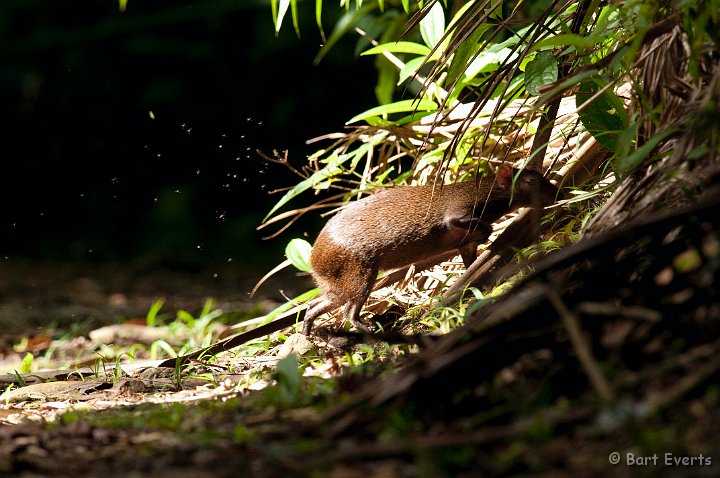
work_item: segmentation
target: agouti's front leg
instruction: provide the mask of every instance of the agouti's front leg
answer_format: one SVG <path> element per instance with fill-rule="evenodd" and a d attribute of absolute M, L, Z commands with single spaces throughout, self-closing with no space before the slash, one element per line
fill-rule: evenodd
<path fill-rule="evenodd" d="M 477 249 L 480 243 L 481 242 L 472 242 L 463 245 L 460 247 L 458 249 L 463 260 L 464 265 L 466 269 L 476 260 L 477 256 Z"/>
<path fill-rule="evenodd" d="M 457 217 L 459 218 L 452 218 L 449 222 L 450 233 L 460 238 L 458 249 L 460 253 L 466 269 L 474 262 L 477 257 L 477 248 L 480 244 L 485 242 L 492 232 L 492 226 L 486 222 L 476 218 Z"/>

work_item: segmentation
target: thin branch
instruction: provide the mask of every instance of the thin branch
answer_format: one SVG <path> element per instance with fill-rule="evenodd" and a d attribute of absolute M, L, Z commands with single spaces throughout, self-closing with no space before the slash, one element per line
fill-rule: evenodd
<path fill-rule="evenodd" d="M 590 351 L 590 347 L 583 335 L 577 317 L 566 306 L 557 292 L 552 286 L 547 286 L 547 297 L 560 316 L 562 322 L 568 334 L 568 337 L 577 356 L 581 366 L 593 386 L 603 402 L 608 402 L 612 400 L 614 394 L 612 388 L 601 371 L 596 361 Z"/>

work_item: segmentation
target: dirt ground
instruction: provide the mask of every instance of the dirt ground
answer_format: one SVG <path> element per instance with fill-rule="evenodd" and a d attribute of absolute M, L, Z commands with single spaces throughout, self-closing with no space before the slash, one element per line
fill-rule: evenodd
<path fill-rule="evenodd" d="M 0 471 L 3 476 L 109 476 L 139 476 L 151 473 L 158 476 L 230 476 L 253 465 L 245 451 L 219 431 L 223 426 L 231 431 L 233 420 L 212 424 L 216 411 L 178 408 L 177 404 L 206 400 L 212 403 L 225 401 L 236 384 L 230 375 L 220 385 L 189 379 L 183 383 L 181 392 L 166 376 L 147 379 L 123 379 L 110 386 L 106 380 L 94 380 L 90 371 L 83 381 L 66 382 L 62 371 L 38 371 L 39 382 L 60 377 L 60 382 L 41 383 L 43 400 L 20 408 L 7 402 L 0 411 Z M 164 299 L 163 311 L 171 315 L 180 309 L 196 314 L 208 298 L 213 298 L 213 307 L 232 312 L 268 311 L 282 300 L 281 290 L 290 296 L 309 286 L 309 280 L 287 273 L 276 276 L 263 287 L 258 297 L 251 300 L 247 293 L 265 271 L 247 269 L 234 265 L 202 270 L 174 269 L 147 264 L 80 264 L 5 260 L 0 268 L 0 364 L 8 373 L 29 351 L 40 358 L 48 349 L 49 343 L 65 336 L 66 350 L 55 349 L 55 355 L 94 356 L 93 345 L 87 337 L 90 332 L 126 319 L 141 324 L 155 300 Z M 70 410 L 93 410 L 112 418 L 119 408 L 125 414 L 109 427 L 98 426 L 71 413 L 48 428 L 44 422 L 54 420 Z M 177 425 L 179 418 L 172 414 L 194 415 L 191 426 L 178 436 L 175 426 L 147 424 L 137 417 L 150 412 L 150 422 L 168 420 Z M 218 426 L 218 438 L 206 440 L 211 446 L 197 446 L 198 435 L 210 435 L 213 426 Z M 168 409 L 158 419 L 149 410 Z M 184 432 L 195 437 L 185 441 L 179 438 Z"/>

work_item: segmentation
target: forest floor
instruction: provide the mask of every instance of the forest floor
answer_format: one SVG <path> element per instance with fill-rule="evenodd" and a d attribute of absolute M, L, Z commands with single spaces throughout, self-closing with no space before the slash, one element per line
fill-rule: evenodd
<path fill-rule="evenodd" d="M 145 264 L 92 264 L 16 261 L 5 261 L 0 274 L 0 322 L 4 325 L 0 341 L 0 370 L 6 374 L 0 384 L 6 395 L 0 410 L 0 475 L 27 475 L 129 475 L 148 472 L 179 476 L 214 476 L 235 471 L 238 462 L 251 461 L 242 453 L 233 459 L 226 448 L 236 440 L 231 424 L 243 423 L 238 418 L 230 422 L 222 419 L 227 430 L 221 431 L 212 418 L 218 411 L 189 405 L 201 401 L 223 405 L 228 399 L 249 393 L 249 388 L 238 383 L 244 375 L 227 373 L 229 358 L 201 377 L 195 379 L 190 370 L 176 377 L 173 370 L 156 369 L 152 377 L 137 376 L 157 361 L 147 360 L 149 344 L 156 341 L 170 342 L 177 350 L 183 337 L 167 325 L 147 326 L 146 316 L 157 301 L 162 301 L 161 315 L 171 324 L 179 310 L 197 315 L 212 296 L 212 310 L 231 312 L 214 332 L 220 333 L 229 328 L 228 319 L 263 313 L 279 304 L 268 298 L 250 301 L 247 294 L 263 271 L 231 267 L 202 270 L 172 269 Z M 265 286 L 264 291 L 284 289 L 284 293 L 297 295 L 310 281 L 282 275 Z M 272 369 L 278 362 L 269 354 L 253 365 L 259 371 Z M 35 355 L 31 373 L 19 374 L 25 355 Z M 137 360 L 128 360 L 127 353 L 135 343 Z M 252 388 L 261 389 L 268 383 L 261 379 L 253 381 Z M 189 454 L 199 436 L 204 445 Z M 182 430 L 190 421 L 194 431 Z M 122 361 L 121 372 L 115 366 Z"/>
<path fill-rule="evenodd" d="M 402 370 L 411 370 L 420 350 L 413 345 L 334 346 L 321 340 L 311 359 L 300 358 L 305 372 L 299 373 L 297 360 L 278 361 L 279 342 L 267 341 L 180 370 L 152 368 L 149 343 L 163 341 L 176 348 L 186 329 L 173 329 L 173 315 L 182 310 L 200 322 L 207 297 L 215 298 L 210 309 L 228 313 L 212 332 L 221 336 L 238 317 L 250 317 L 274 307 L 271 300 L 257 307 L 245 296 L 258 274 L 199 270 L 187 272 L 141 267 L 16 262 L 6 264 L 0 276 L 0 365 L 3 370 L 0 385 L 6 392 L 0 408 L 0 475 L 5 476 L 294 476 L 381 477 L 506 475 L 527 476 L 718 476 L 720 453 L 717 437 L 720 421 L 717 387 L 677 398 L 658 415 L 642 410 L 642 403 L 625 400 L 603 407 L 591 387 L 579 380 L 573 366 L 557 375 L 543 373 L 543 367 L 560 371 L 547 348 L 537 350 L 495 376 L 497 390 L 482 384 L 471 393 L 496 406 L 461 399 L 443 404 L 447 389 L 477 373 L 469 361 L 448 387 L 420 390 L 421 400 L 409 393 L 383 402 L 374 390 L 396 390 L 403 382 Z M 147 327 L 147 313 L 162 298 L 165 324 Z M 292 277 L 278 278 L 290 297 L 309 285 Z M 35 356 L 31 373 L 16 373 L 29 352 Z M 693 350 L 712 362 L 718 344 Z M 564 391 L 561 397 L 544 396 L 544 381 Z M 655 392 L 662 391 L 664 377 L 656 373 Z M 277 282 L 264 289 L 282 288 Z"/>

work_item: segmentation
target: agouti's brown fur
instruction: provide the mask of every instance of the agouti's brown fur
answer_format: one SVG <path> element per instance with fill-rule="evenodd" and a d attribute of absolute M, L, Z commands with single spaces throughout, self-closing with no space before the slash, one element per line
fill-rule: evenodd
<path fill-rule="evenodd" d="M 368 297 L 379 271 L 398 268 L 454 250 L 459 251 L 467 268 L 476 258 L 478 245 L 485 242 L 493 230 L 491 225 L 502 216 L 522 206 L 542 206 L 551 204 L 558 191 L 538 172 L 528 170 L 518 171 L 504 164 L 496 176 L 447 185 L 403 186 L 377 193 L 349 205 L 329 220 L 320 233 L 312 249 L 311 260 L 312 273 L 323 294 L 310 304 L 305 316 L 303 332 L 309 336 L 315 317 L 345 304 L 345 316 L 356 328 L 365 331 L 369 328 L 359 320 L 361 309 Z M 513 176 L 520 174 L 517 178 L 513 187 Z"/>

